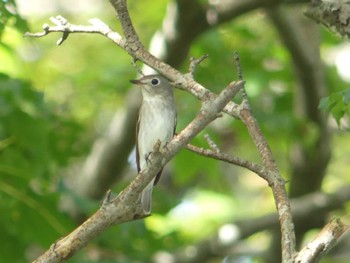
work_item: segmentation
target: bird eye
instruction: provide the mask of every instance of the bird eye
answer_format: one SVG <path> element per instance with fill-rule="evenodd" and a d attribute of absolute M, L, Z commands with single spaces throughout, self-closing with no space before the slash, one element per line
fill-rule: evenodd
<path fill-rule="evenodd" d="M 154 86 L 159 84 L 159 80 L 156 78 L 155 78 L 151 80 L 151 84 L 154 85 Z"/>

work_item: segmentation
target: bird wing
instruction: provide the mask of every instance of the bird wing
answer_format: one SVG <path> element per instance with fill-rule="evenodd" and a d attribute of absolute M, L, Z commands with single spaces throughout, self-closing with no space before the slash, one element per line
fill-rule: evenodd
<path fill-rule="evenodd" d="M 136 129 L 136 158 L 137 170 L 139 174 L 141 168 L 140 167 L 140 159 L 138 147 L 138 134 L 140 122 L 140 118 L 139 117 L 137 122 Z"/>

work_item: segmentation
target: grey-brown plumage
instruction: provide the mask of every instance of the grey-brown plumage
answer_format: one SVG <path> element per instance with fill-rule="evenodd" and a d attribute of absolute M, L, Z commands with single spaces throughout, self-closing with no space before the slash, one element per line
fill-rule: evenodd
<path fill-rule="evenodd" d="M 136 156 L 138 172 L 142 170 L 148 164 L 147 159 L 158 140 L 161 142 L 161 147 L 165 146 L 172 138 L 174 134 L 176 123 L 176 112 L 173 93 L 173 88 L 167 79 L 159 75 L 147 75 L 138 80 L 133 80 L 130 82 L 142 86 L 142 103 L 140 108 L 136 134 Z M 145 213 L 149 214 L 151 211 L 151 204 L 153 187 L 158 181 L 162 171 L 160 171 L 154 179 L 143 191 L 141 197 L 141 202 Z"/>

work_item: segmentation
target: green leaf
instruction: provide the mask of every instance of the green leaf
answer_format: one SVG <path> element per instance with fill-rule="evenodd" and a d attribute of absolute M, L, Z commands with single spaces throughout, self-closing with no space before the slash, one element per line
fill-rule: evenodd
<path fill-rule="evenodd" d="M 340 125 L 340 121 L 349 110 L 350 92 L 350 88 L 345 90 L 333 93 L 329 96 L 324 98 L 320 100 L 319 108 L 325 112 L 329 112 L 334 118 L 339 126 Z"/>

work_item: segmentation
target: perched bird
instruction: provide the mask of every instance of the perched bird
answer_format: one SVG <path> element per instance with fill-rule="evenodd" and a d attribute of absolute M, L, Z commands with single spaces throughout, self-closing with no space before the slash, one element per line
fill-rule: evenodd
<path fill-rule="evenodd" d="M 147 166 L 147 160 L 155 145 L 159 140 L 161 144 L 160 147 L 163 147 L 173 138 L 176 125 L 176 111 L 173 93 L 173 88 L 167 79 L 159 75 L 147 75 L 138 80 L 131 80 L 132 83 L 141 86 L 142 96 L 142 103 L 140 109 L 136 132 L 136 157 L 138 172 Z M 141 202 L 145 213 L 149 214 L 151 211 L 151 206 L 153 186 L 157 184 L 162 172 L 162 169 L 152 181 L 143 191 L 141 197 Z"/>

